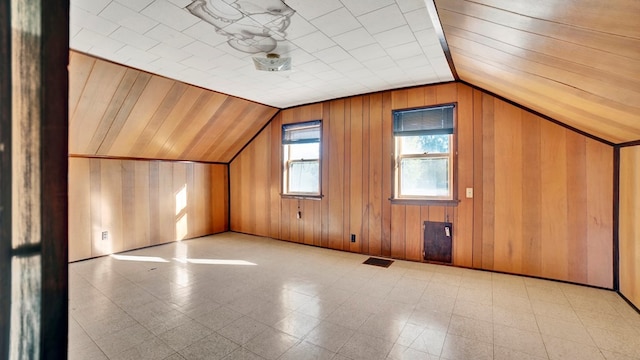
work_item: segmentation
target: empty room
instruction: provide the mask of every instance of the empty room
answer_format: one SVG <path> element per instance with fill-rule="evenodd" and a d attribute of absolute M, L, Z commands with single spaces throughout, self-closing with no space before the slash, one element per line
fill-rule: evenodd
<path fill-rule="evenodd" d="M 0 6 L 0 103 L 0 359 L 333 359 L 337 360 L 402 359 L 640 359 L 640 21 L 640 3 L 633 0 L 553 0 L 535 3 L 523 0 L 77 0 L 48 2 L 11 0 Z"/>

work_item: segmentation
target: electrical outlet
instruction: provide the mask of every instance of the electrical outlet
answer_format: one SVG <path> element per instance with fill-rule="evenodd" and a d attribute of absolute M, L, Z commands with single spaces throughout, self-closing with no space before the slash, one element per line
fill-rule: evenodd
<path fill-rule="evenodd" d="M 351 241 L 353 243 L 357 242 L 356 241 L 356 236 L 355 234 L 351 234 L 350 242 Z"/>
<path fill-rule="evenodd" d="M 102 239 L 103 241 L 108 240 L 108 231 L 102 231 Z"/>

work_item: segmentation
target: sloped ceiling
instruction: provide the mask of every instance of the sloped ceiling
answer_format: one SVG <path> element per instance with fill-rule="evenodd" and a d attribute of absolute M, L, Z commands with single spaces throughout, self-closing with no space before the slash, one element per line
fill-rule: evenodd
<path fill-rule="evenodd" d="M 436 0 L 437 9 L 456 69 L 460 79 L 530 108 L 575 128 L 614 143 L 640 140 L 640 0 L 552 0 L 542 1 L 520 0 Z"/>
<path fill-rule="evenodd" d="M 453 76 L 423 0 L 114 0 L 71 0 L 70 27 L 70 47 L 74 50 L 197 86 L 281 108 L 341 97 L 402 87 L 452 81 Z M 275 53 L 292 59 L 292 70 L 280 72 L 256 71 L 251 57 L 265 57 L 266 53 Z"/>
<path fill-rule="evenodd" d="M 123 66 L 72 51 L 70 55 L 69 132 L 69 151 L 70 155 L 141 158 L 173 160 L 184 160 L 228 163 L 272 117 L 279 109 L 219 93 Z"/>

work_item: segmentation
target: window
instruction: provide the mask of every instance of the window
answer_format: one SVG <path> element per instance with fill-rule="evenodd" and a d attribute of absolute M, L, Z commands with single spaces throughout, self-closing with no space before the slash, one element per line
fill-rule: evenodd
<path fill-rule="evenodd" d="M 393 115 L 395 146 L 395 199 L 454 200 L 453 195 L 454 135 L 454 104 L 435 107 L 394 111 Z"/>
<path fill-rule="evenodd" d="M 320 146 L 321 122 L 318 120 L 309 122 L 283 125 L 282 130 L 283 158 L 283 194 L 287 195 L 320 196 Z"/>

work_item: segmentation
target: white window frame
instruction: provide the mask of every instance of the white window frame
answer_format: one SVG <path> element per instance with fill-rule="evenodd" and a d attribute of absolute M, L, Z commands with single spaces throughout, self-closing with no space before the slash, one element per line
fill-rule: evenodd
<path fill-rule="evenodd" d="M 455 129 L 455 104 L 440 105 L 416 109 L 398 110 L 394 111 L 394 199 L 403 200 L 423 200 L 446 201 L 453 201 L 457 194 L 456 190 L 455 177 L 456 164 L 455 157 L 456 152 Z M 405 159 L 448 159 L 448 165 L 447 173 L 448 179 L 448 194 L 444 196 L 433 195 L 403 194 L 402 187 L 402 164 Z M 407 111 L 419 111 L 446 108 L 453 108 L 450 124 L 442 126 L 447 129 L 439 128 L 427 128 L 422 130 L 402 132 L 401 130 L 396 129 L 396 113 Z M 402 139 L 406 136 L 415 136 L 446 135 L 448 136 L 449 145 L 448 146 L 449 152 L 445 153 L 429 153 L 403 154 L 402 147 L 403 142 Z"/>
<path fill-rule="evenodd" d="M 321 175 L 322 171 L 321 162 L 321 141 L 322 129 L 320 120 L 299 123 L 287 124 L 282 125 L 282 196 L 289 196 L 317 197 L 321 196 Z M 291 181 L 290 174 L 290 169 L 296 164 L 303 164 L 305 163 L 317 163 L 318 169 L 317 192 L 310 192 L 290 191 L 290 185 Z M 296 158 L 292 151 L 296 144 L 318 144 L 318 157 L 309 159 L 303 158 Z M 288 141 L 286 134 L 288 132 L 303 131 L 312 128 L 317 128 L 318 136 L 312 140 L 311 138 L 298 141 L 294 140 Z"/>

